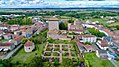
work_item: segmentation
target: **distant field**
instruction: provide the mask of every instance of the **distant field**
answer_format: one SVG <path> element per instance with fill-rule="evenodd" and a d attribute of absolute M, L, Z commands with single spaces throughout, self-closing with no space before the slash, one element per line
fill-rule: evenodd
<path fill-rule="evenodd" d="M 108 60 L 102 60 L 97 57 L 95 53 L 86 53 L 85 55 L 84 53 L 84 58 L 90 62 L 88 63 L 92 66 L 90 67 L 114 67 L 110 61 Z"/>
<path fill-rule="evenodd" d="M 118 25 L 119 27 L 119 23 L 113 23 L 108 26 L 117 26 Z"/>

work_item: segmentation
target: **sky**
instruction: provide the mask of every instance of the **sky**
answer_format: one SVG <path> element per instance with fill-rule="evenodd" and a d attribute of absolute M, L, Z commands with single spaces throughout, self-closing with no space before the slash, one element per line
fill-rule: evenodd
<path fill-rule="evenodd" d="M 119 7 L 119 0 L 0 0 L 0 8 L 70 8 L 81 7 L 79 8 L 88 7 Z"/>

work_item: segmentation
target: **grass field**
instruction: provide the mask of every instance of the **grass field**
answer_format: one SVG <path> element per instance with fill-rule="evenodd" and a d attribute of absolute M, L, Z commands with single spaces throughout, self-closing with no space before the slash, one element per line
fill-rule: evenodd
<path fill-rule="evenodd" d="M 19 62 L 22 63 L 26 63 L 30 62 L 33 57 L 37 55 L 37 56 L 41 56 L 41 55 L 46 43 L 42 44 L 37 44 L 35 50 L 33 52 L 27 53 L 25 52 L 23 46 L 22 49 L 19 50 L 16 55 L 11 58 L 12 62 L 11 60 L 11 63 Z"/>
<path fill-rule="evenodd" d="M 111 23 L 113 24 L 109 24 L 109 26 L 119 26 L 119 23 Z"/>
<path fill-rule="evenodd" d="M 1 39 L 3 40 L 0 40 L 0 42 L 4 42 L 8 40 L 5 39 Z"/>
<path fill-rule="evenodd" d="M 88 53 L 84 54 L 86 60 L 88 60 L 90 65 L 92 66 L 90 67 L 114 67 L 110 61 L 108 60 L 101 60 L 101 59 L 97 57 L 95 53 Z"/>

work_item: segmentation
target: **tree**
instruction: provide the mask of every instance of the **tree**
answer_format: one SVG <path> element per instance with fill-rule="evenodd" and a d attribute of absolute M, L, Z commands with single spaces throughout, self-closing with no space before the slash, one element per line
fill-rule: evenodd
<path fill-rule="evenodd" d="M 68 20 L 69 23 L 73 23 L 75 21 L 71 18 L 72 19 Z"/>
<path fill-rule="evenodd" d="M 0 67 L 10 67 L 10 60 L 8 59 L 6 60 L 0 60 Z"/>
<path fill-rule="evenodd" d="M 51 43 L 55 42 L 54 41 L 52 38 L 48 38 L 48 42 Z"/>
<path fill-rule="evenodd" d="M 25 39 L 22 39 L 21 43 L 24 44 L 29 40 L 27 38 L 23 38 Z"/>
<path fill-rule="evenodd" d="M 50 62 L 44 62 L 43 65 L 43 67 L 50 67 Z"/>
<path fill-rule="evenodd" d="M 92 43 L 88 42 L 83 43 L 85 44 L 92 45 L 90 44 Z"/>
<path fill-rule="evenodd" d="M 62 30 L 67 30 L 68 28 L 68 23 L 66 22 L 63 23 L 62 21 L 59 25 L 59 29 Z"/>
<path fill-rule="evenodd" d="M 63 59 L 62 64 L 61 62 L 61 67 L 74 67 L 73 61 L 70 59 L 67 58 Z"/>
<path fill-rule="evenodd" d="M 27 67 L 35 67 L 33 66 L 38 67 L 42 67 L 43 65 L 42 61 L 42 57 L 35 56 L 30 63 L 29 62 Z"/>

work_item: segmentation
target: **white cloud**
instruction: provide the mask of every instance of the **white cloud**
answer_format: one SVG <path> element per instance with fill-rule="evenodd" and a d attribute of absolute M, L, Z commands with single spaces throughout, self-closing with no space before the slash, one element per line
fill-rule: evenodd
<path fill-rule="evenodd" d="M 63 0 L 0 0 L 0 7 L 9 7 L 7 8 L 12 7 L 78 7 L 82 6 L 80 7 L 89 6 L 101 6 L 108 5 L 106 6 L 113 5 L 112 7 L 115 7 L 115 5 L 119 6 L 119 0 L 117 1 L 105 1 L 101 2 L 103 1 L 97 1 L 99 2 L 95 1 L 91 2 L 93 1 L 85 1 L 87 2 L 82 1 L 78 2 L 80 1 L 76 2 L 78 1 L 72 1 L 74 2 L 70 1 L 67 2 Z"/>

